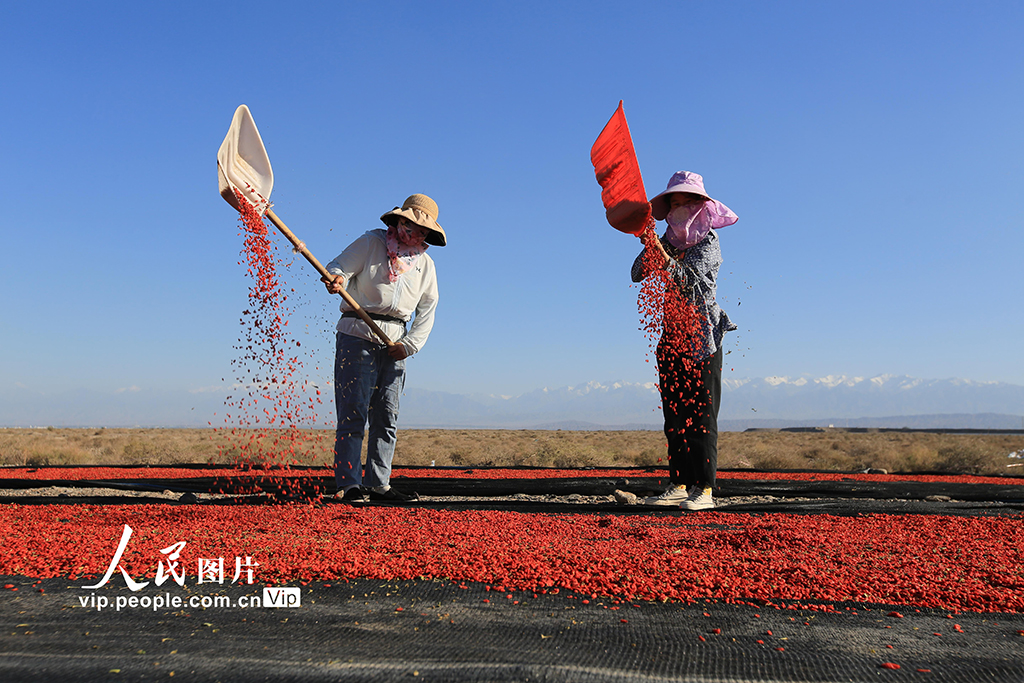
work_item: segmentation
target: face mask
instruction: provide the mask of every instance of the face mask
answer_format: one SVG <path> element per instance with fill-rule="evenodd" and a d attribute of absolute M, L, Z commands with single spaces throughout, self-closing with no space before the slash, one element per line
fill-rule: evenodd
<path fill-rule="evenodd" d="M 396 282 L 399 276 L 407 272 L 415 266 L 419 258 L 426 250 L 428 245 L 421 238 L 417 243 L 411 244 L 405 240 L 411 231 L 397 223 L 394 227 L 389 227 L 386 233 L 386 244 L 389 263 L 389 282 Z"/>
<path fill-rule="evenodd" d="M 669 227 L 667 234 L 669 242 L 678 249 L 686 249 L 700 242 L 708 233 L 712 227 L 711 221 L 707 211 L 705 211 L 705 203 L 699 203 L 679 206 L 669 212 L 666 218 Z"/>
<path fill-rule="evenodd" d="M 397 237 L 400 242 L 406 246 L 415 247 L 420 246 L 425 240 L 426 232 L 417 226 L 413 226 L 403 220 L 398 223 L 397 228 Z"/>

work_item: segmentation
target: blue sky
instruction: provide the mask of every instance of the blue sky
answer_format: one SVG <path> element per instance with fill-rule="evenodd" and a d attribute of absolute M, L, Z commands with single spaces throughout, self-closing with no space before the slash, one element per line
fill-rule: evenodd
<path fill-rule="evenodd" d="M 720 302 L 741 329 L 727 338 L 727 377 L 901 374 L 1023 383 L 1024 209 L 1024 55 L 1019 46 L 1024 7 L 1012 2 L 800 2 L 498 3 L 20 3 L 6 9 L 0 36 L 0 177 L 5 255 L 0 275 L 0 396 L 14 392 L 196 391 L 229 381 L 246 289 L 236 217 L 216 192 L 215 155 L 238 103 L 252 110 L 275 168 L 274 210 L 325 263 L 413 191 L 435 197 L 450 246 L 433 251 L 442 291 L 436 326 L 425 349 L 410 362 L 409 386 L 446 391 L 511 394 L 596 380 L 652 381 L 628 272 L 640 242 L 607 226 L 589 158 L 589 147 L 622 98 L 649 195 L 679 169 L 703 173 L 709 193 L 739 213 L 740 222 L 721 231 Z M 285 276 L 296 291 L 293 325 L 307 333 L 311 377 L 327 380 L 337 308 L 308 266 L 296 261 Z"/>

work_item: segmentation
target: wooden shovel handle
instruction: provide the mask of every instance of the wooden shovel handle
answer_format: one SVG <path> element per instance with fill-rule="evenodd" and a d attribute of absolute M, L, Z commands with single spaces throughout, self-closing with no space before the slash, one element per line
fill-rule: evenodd
<path fill-rule="evenodd" d="M 328 272 L 316 258 L 279 218 L 269 207 L 265 214 L 279 230 L 316 270 L 322 276 L 332 280 L 336 277 Z M 396 343 L 391 341 L 381 329 L 346 291 L 342 289 L 340 293 L 344 300 L 354 311 L 387 346 L 392 346 Z"/>

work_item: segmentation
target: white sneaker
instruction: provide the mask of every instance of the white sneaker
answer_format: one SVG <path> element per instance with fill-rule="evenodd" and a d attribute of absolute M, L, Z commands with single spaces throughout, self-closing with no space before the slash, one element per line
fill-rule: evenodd
<path fill-rule="evenodd" d="M 668 489 L 660 495 L 646 498 L 643 501 L 645 505 L 672 506 L 679 505 L 689 498 L 690 494 L 690 490 L 686 487 L 682 485 L 670 485 Z"/>
<path fill-rule="evenodd" d="M 700 510 L 713 509 L 715 505 L 712 494 L 712 490 L 710 487 L 702 489 L 694 486 L 688 497 L 679 505 L 682 509 L 694 511 Z"/>

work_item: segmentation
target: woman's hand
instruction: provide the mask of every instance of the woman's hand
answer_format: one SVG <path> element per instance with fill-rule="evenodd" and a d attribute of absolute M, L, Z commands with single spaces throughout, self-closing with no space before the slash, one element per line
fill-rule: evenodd
<path fill-rule="evenodd" d="M 660 240 L 652 229 L 646 229 L 640 234 L 640 238 L 643 242 L 648 250 L 652 250 L 656 253 L 660 253 L 662 257 L 662 261 L 654 265 L 660 268 L 665 268 L 671 259 Z"/>

